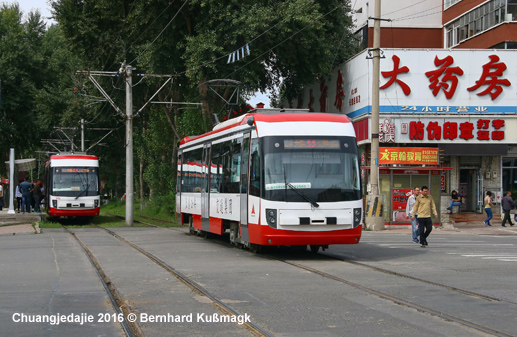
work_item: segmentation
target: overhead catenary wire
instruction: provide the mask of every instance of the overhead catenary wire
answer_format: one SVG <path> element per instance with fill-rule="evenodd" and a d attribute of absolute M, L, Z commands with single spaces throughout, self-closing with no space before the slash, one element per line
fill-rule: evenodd
<path fill-rule="evenodd" d="M 421 0 L 421 1 L 414 3 L 410 5 L 393 11 L 386 13 L 383 14 L 383 16 L 385 16 L 401 11 L 415 6 L 419 4 L 428 1 L 426 0 Z"/>
<path fill-rule="evenodd" d="M 299 30 L 277 44 L 256 57 L 241 67 L 235 70 L 226 77 L 229 77 L 247 66 L 263 56 L 264 55 L 272 51 L 287 41 L 291 39 L 303 31 L 310 27 L 310 25 L 314 22 L 310 22 L 310 24 L 308 24 L 304 27 Z M 333 9 L 322 16 L 325 17 L 329 15 L 333 12 L 340 8 L 342 6 L 338 6 Z"/>
<path fill-rule="evenodd" d="M 408 20 L 425 17 L 437 14 L 443 13 L 442 6 L 443 5 L 438 5 L 440 6 L 429 7 L 431 8 L 414 13 L 409 14 L 398 18 L 392 19 L 394 21 L 403 21 Z M 459 8 L 471 5 L 472 4 L 477 2 L 479 0 L 462 0 L 462 1 L 456 4 L 456 8 Z M 430 13 L 426 14 L 422 14 L 433 10 L 437 10 L 435 9 L 439 9 L 440 10 Z M 396 12 L 398 11 L 396 11 L 383 15 L 385 16 L 392 13 Z M 407 8 L 411 7 L 413 6 L 409 6 Z"/>
<path fill-rule="evenodd" d="M 222 59 L 224 59 L 228 57 L 229 53 L 225 53 L 224 55 L 210 61 L 208 61 L 202 64 L 188 69 L 182 72 L 177 73 L 176 75 L 182 75 L 190 71 L 196 70 L 197 69 L 202 68 L 208 65 L 216 62 Z M 252 43 L 282 23 L 288 20 L 292 19 L 292 17 L 286 17 L 278 22 L 262 33 L 260 34 L 256 37 L 252 39 L 242 46 L 238 48 L 238 50 Z"/>
<path fill-rule="evenodd" d="M 140 58 L 156 41 L 170 25 L 179 14 L 188 1 L 189 0 L 185 0 L 181 7 L 180 7 L 176 13 L 173 17 L 161 31 L 150 43 L 135 59 L 128 63 L 130 64 L 134 64 L 134 62 Z"/>

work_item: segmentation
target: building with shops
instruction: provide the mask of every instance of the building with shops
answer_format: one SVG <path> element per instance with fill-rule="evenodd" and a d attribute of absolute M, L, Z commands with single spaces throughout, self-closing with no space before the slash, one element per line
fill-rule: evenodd
<path fill-rule="evenodd" d="M 461 208 L 464 212 L 484 212 L 483 198 L 487 190 L 493 191 L 498 202 L 506 189 L 517 193 L 517 85 L 517 51 L 513 50 L 512 33 L 517 24 L 514 20 L 514 0 L 471 1 L 433 0 L 411 3 L 391 0 L 382 0 L 382 16 L 393 21 L 382 22 L 381 41 L 382 54 L 380 84 L 380 162 L 379 189 L 385 200 L 385 225 L 407 224 L 409 219 L 405 215 L 405 201 L 412 187 L 428 185 L 441 214 L 445 213 L 451 191 L 456 189 L 464 198 Z M 306 88 L 295 102 L 285 102 L 286 106 L 348 115 L 353 122 L 360 150 L 364 192 L 369 192 L 369 179 L 372 96 L 372 64 L 370 54 L 367 48 L 326 77 Z M 357 0 L 354 7 L 357 27 L 357 35 L 363 39 L 364 46 L 371 46 L 373 22 L 367 19 L 373 16 L 373 3 Z"/>

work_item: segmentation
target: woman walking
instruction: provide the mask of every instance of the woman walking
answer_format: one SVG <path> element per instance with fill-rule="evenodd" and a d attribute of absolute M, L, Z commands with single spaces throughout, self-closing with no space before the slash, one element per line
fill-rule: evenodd
<path fill-rule="evenodd" d="M 490 221 L 491 220 L 493 216 L 492 209 L 491 207 L 493 206 L 492 199 L 491 200 L 492 193 L 489 191 L 488 190 L 484 199 L 485 211 L 487 215 L 487 219 L 484 221 L 483 222 L 484 225 L 488 227 L 491 226 Z"/>

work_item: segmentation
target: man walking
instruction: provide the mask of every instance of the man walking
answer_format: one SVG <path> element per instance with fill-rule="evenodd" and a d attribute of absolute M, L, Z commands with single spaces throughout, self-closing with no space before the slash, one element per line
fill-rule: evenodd
<path fill-rule="evenodd" d="M 420 237 L 420 243 L 422 248 L 428 247 L 427 238 L 432 230 L 432 226 L 431 213 L 432 212 L 436 218 L 438 217 L 435 204 L 427 186 L 422 186 L 421 190 L 421 194 L 416 199 L 415 204 L 412 211 L 412 215 L 411 219 L 413 220 L 418 213 L 418 218 Z"/>
<path fill-rule="evenodd" d="M 420 194 L 420 189 L 419 187 L 415 187 L 413 191 L 413 193 L 408 199 L 406 210 L 406 215 L 410 218 L 416 201 L 416 196 L 417 198 Z M 418 214 L 415 214 L 415 218 L 411 220 L 412 232 L 412 236 L 413 242 L 418 243 L 419 230 L 418 226 L 417 221 Z"/>
<path fill-rule="evenodd" d="M 503 197 L 501 202 L 504 213 L 504 217 L 502 222 L 502 226 L 506 228 L 505 224 L 508 219 L 508 223 L 509 221 L 510 226 L 514 226 L 514 223 L 512 223 L 511 218 L 510 212 L 515 206 L 513 199 L 511 196 L 512 193 L 509 191 L 507 191 L 505 197 Z"/>

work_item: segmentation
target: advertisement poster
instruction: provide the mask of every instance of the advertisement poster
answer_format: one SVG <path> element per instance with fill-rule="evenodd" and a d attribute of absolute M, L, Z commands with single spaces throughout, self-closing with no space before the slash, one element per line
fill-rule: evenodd
<path fill-rule="evenodd" d="M 395 222 L 410 222 L 410 218 L 406 214 L 406 207 L 408 199 L 412 193 L 412 188 L 399 188 L 397 189 L 392 189 L 392 198 L 393 220 Z"/>

